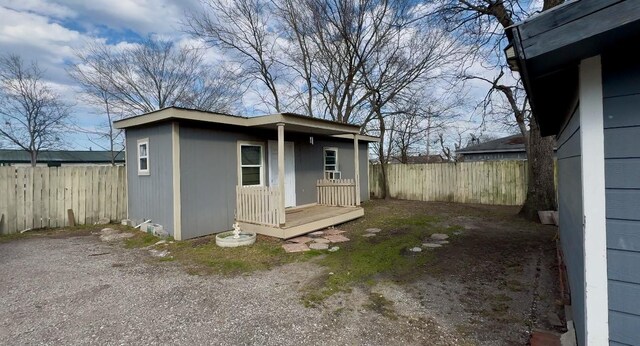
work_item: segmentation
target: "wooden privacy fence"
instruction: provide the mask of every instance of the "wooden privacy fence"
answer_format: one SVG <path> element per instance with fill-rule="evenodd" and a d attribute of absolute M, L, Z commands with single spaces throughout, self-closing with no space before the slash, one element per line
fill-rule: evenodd
<path fill-rule="evenodd" d="M 329 180 L 325 179 L 317 180 L 317 202 L 319 205 L 338 206 L 356 206 L 356 188 L 354 179 L 335 179 Z"/>
<path fill-rule="evenodd" d="M 70 166 L 68 167 L 0 167 L 0 233 L 5 234 L 18 232 L 23 230 L 47 227 L 63 227 L 69 225 L 67 210 L 73 209 L 75 224 L 91 224 L 104 217 L 116 221 L 127 217 L 126 173 L 125 167 L 99 166 Z"/>
<path fill-rule="evenodd" d="M 278 209 L 280 193 L 278 187 L 264 186 L 236 186 L 236 220 L 238 221 L 273 226 L 278 226 L 281 224 L 280 215 Z"/>
<path fill-rule="evenodd" d="M 388 164 L 388 177 L 390 197 L 410 200 L 489 204 L 496 205 L 523 205 L 526 196 L 528 171 L 526 161 L 496 161 L 422 164 Z M 370 192 L 373 197 L 379 197 L 383 196 L 382 185 L 382 167 L 378 165 L 370 165 Z"/>

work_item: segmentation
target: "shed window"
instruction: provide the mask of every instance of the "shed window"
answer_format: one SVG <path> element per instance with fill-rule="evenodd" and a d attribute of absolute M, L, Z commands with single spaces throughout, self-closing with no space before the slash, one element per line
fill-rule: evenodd
<path fill-rule="evenodd" d="M 263 185 L 263 145 L 255 144 L 241 144 L 240 150 L 241 162 L 241 186 L 258 186 Z"/>
<path fill-rule="evenodd" d="M 338 169 L 338 148 L 324 148 L 324 163 L 325 179 L 340 179 L 340 173 Z"/>
<path fill-rule="evenodd" d="M 149 138 L 138 140 L 137 144 L 138 166 L 138 175 L 149 175 Z"/>

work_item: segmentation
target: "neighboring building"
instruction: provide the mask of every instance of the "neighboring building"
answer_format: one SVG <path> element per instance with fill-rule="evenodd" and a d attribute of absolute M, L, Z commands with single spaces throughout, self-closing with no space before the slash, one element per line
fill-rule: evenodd
<path fill-rule="evenodd" d="M 440 155 L 413 155 L 406 157 L 406 164 L 416 164 L 437 163 L 441 163 L 444 161 Z M 403 158 L 398 156 L 394 156 L 389 159 L 389 164 L 399 164 L 404 162 Z"/>
<path fill-rule="evenodd" d="M 444 162 L 443 158 L 439 155 L 424 155 L 418 154 L 420 155 L 413 155 L 406 157 L 406 164 L 417 164 L 436 163 L 440 163 Z M 399 156 L 391 156 L 388 161 L 389 164 L 403 164 L 403 159 Z M 369 163 L 375 165 L 380 164 L 380 160 L 377 158 L 369 160 Z"/>
<path fill-rule="evenodd" d="M 525 137 L 519 134 L 509 136 L 488 141 L 483 143 L 470 145 L 462 149 L 456 151 L 460 161 L 470 162 L 475 161 L 515 160 L 526 160 L 527 158 L 525 143 Z"/>
<path fill-rule="evenodd" d="M 288 113 L 251 117 L 243 117 L 171 107 L 115 122 L 117 128 L 125 129 L 127 156 L 128 206 L 129 218 L 137 221 L 148 220 L 161 225 L 178 240 L 201 236 L 231 229 L 233 222 L 238 221 L 243 229 L 281 238 L 288 238 L 358 218 L 364 214 L 359 201 L 368 199 L 368 143 L 378 138 L 359 135 L 359 126 L 340 123 Z"/>
<path fill-rule="evenodd" d="M 533 113 L 544 135 L 557 135 L 559 213 L 561 246 L 567 271 L 576 334 L 579 345 L 638 345 L 640 341 L 640 112 L 640 62 L 634 49 L 640 40 L 640 1 L 600 0 L 583 0 L 570 2 L 535 16 L 506 30 L 513 45 L 505 50 L 511 66 L 519 70 L 528 93 Z"/>
<path fill-rule="evenodd" d="M 110 165 L 112 160 L 112 153 L 109 151 L 74 151 L 52 150 L 44 150 L 39 152 L 37 159 L 37 166 L 42 166 L 55 167 L 73 165 Z M 0 149 L 0 166 L 31 166 L 31 159 L 29 153 L 23 150 Z M 124 152 L 118 152 L 116 155 L 116 164 L 121 165 L 125 163 Z"/>

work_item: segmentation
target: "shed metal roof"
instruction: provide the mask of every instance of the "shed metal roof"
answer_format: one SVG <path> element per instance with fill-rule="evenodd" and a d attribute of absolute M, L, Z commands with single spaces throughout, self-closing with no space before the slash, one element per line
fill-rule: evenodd
<path fill-rule="evenodd" d="M 282 113 L 251 117 L 246 117 L 193 109 L 172 106 L 163 109 L 124 119 L 114 122 L 116 127 L 121 129 L 140 126 L 170 120 L 183 120 L 204 122 L 251 128 L 270 129 L 276 129 L 277 124 L 281 123 L 285 124 L 286 131 L 290 131 L 314 134 L 333 135 L 360 135 L 360 126 L 356 125 L 343 123 L 291 113 Z M 377 138 L 366 136 L 360 136 L 361 140 L 368 141 L 377 141 Z"/>

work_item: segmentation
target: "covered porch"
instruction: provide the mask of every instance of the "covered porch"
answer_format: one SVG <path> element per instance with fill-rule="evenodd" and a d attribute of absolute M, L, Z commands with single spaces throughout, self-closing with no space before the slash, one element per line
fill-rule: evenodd
<path fill-rule="evenodd" d="M 236 201 L 235 220 L 243 230 L 285 239 L 346 222 L 364 216 L 364 211 L 360 206 L 360 174 L 359 141 L 359 128 L 351 126 L 345 131 L 343 124 L 334 128 L 326 122 L 317 123 L 317 119 L 313 119 L 314 124 L 303 124 L 298 117 L 295 124 L 280 122 L 273 124 L 264 124 L 260 127 L 277 129 L 277 160 L 268 165 L 277 172 L 268 184 L 247 186 L 240 183 L 236 187 Z M 353 162 L 354 172 L 353 179 L 341 179 L 341 173 L 337 168 L 337 162 L 330 169 L 318 170 L 315 185 L 316 197 L 314 203 L 309 203 L 308 197 L 303 206 L 290 202 L 291 187 L 285 179 L 287 173 L 285 163 L 285 124 L 289 130 L 298 134 L 303 133 L 328 136 L 353 141 Z M 310 185 L 305 189 L 314 189 L 313 182 L 307 180 L 306 185 Z"/>

